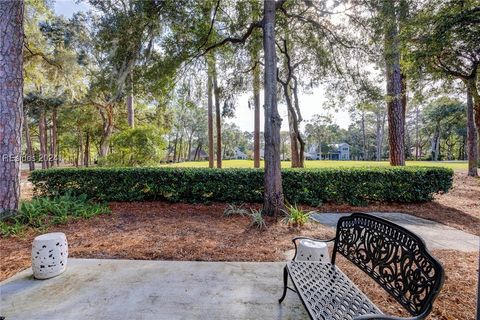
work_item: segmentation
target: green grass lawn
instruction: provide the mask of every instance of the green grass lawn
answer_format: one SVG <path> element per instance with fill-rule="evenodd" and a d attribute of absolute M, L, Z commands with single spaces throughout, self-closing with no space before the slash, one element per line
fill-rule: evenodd
<path fill-rule="evenodd" d="M 330 168 L 353 167 L 386 167 L 390 166 L 388 161 L 382 161 L 378 162 L 374 161 L 338 161 L 316 160 L 309 161 L 305 161 L 305 168 Z M 467 162 L 465 161 L 406 161 L 407 166 L 425 166 L 444 167 L 451 168 L 455 170 L 467 170 Z M 249 168 L 253 167 L 253 160 L 223 160 L 222 164 L 224 168 Z M 185 162 L 165 165 L 165 166 L 178 167 L 208 167 L 208 161 L 200 161 L 198 162 Z M 286 168 L 290 167 L 290 161 L 282 161 L 282 167 Z M 263 160 L 260 165 L 263 167 Z"/>

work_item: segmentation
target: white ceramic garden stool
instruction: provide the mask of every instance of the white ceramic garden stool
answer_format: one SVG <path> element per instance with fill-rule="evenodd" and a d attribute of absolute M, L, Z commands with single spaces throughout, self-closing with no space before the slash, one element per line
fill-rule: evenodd
<path fill-rule="evenodd" d="M 314 241 L 306 239 L 300 240 L 295 261 L 318 261 L 328 263 L 330 263 L 330 258 L 327 243 L 323 242 Z"/>
<path fill-rule="evenodd" d="M 34 278 L 39 279 L 46 279 L 54 277 L 64 272 L 66 268 L 68 255 L 68 246 L 66 237 L 64 233 L 58 233 L 50 233 L 38 236 L 33 240 L 32 249 L 32 267 Z"/>

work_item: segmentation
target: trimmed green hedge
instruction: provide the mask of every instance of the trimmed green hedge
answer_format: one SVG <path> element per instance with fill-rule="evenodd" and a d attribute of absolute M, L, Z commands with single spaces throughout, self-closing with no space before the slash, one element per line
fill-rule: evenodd
<path fill-rule="evenodd" d="M 263 193 L 263 169 L 222 169 L 188 168 L 58 168 L 53 169 L 33 171 L 30 178 L 37 195 L 85 194 L 89 197 L 104 201 L 123 201 L 166 200 L 174 202 L 189 202 L 196 203 L 219 202 L 237 203 L 242 202 L 261 202 Z M 447 192 L 452 185 L 453 171 L 447 168 L 415 167 L 391 168 L 294 169 L 282 170 L 284 194 L 290 203 L 301 203 L 311 205 L 317 205 L 324 202 L 332 202 L 362 205 L 372 201 L 393 202 L 415 202 L 431 200 L 433 194 L 439 192 Z"/>

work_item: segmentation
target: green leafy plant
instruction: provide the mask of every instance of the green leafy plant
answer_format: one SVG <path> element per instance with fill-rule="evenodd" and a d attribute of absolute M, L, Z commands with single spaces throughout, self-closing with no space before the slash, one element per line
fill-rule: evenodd
<path fill-rule="evenodd" d="M 284 219 L 283 219 L 285 223 L 296 227 L 300 227 L 304 225 L 308 222 L 310 218 L 311 212 L 307 212 L 296 206 L 298 205 L 287 205 L 287 210 L 284 210 L 285 215 Z"/>
<path fill-rule="evenodd" d="M 262 210 L 250 209 L 250 214 L 249 214 L 251 221 L 250 225 L 251 227 L 255 227 L 262 230 L 267 228 L 266 223 L 266 222 L 262 214 Z"/>
<path fill-rule="evenodd" d="M 8 223 L 4 221 L 0 221 L 0 235 L 6 237 L 14 235 L 19 235 L 23 233 L 24 231 L 24 225 L 19 222 L 13 219 L 12 223 Z"/>
<path fill-rule="evenodd" d="M 223 211 L 224 216 L 229 216 L 236 215 L 245 216 L 249 214 L 248 210 L 244 208 L 243 209 L 244 204 L 241 204 L 237 206 L 236 204 L 227 204 L 227 208 Z"/>
<path fill-rule="evenodd" d="M 118 166 L 125 166 L 130 167 L 152 165 L 158 165 L 163 158 L 165 153 L 166 143 L 159 130 L 153 126 L 141 126 L 121 131 L 113 136 L 110 143 L 113 145 L 113 150 L 107 157 L 100 159 L 99 165 Z"/>
<path fill-rule="evenodd" d="M 89 218 L 96 215 L 110 213 L 109 207 L 103 203 L 96 203 L 89 199 L 84 195 L 77 196 L 67 193 L 67 194 L 51 197 L 43 197 L 35 198 L 30 201 L 22 203 L 17 214 L 9 217 L 0 222 L 0 232 L 2 236 L 7 236 L 19 234 L 23 232 L 25 228 L 30 227 L 36 229 L 42 230 L 52 225 L 62 224 L 66 223 L 72 219 Z"/>
<path fill-rule="evenodd" d="M 59 168 L 33 171 L 30 177 L 35 193 L 42 196 L 55 196 L 67 194 L 78 195 L 84 194 L 90 199 L 105 201 L 129 201 L 162 200 L 173 202 L 206 203 L 216 202 L 233 203 L 245 203 L 262 202 L 264 186 L 264 171 L 260 169 L 221 169 L 199 168 Z M 431 200 L 434 193 L 449 191 L 452 185 L 453 170 L 445 168 L 431 167 L 394 167 L 388 168 L 282 169 L 282 181 L 285 198 L 287 202 L 316 206 L 320 203 L 346 203 L 356 205 L 363 205 L 372 202 L 396 202 L 411 203 Z"/>

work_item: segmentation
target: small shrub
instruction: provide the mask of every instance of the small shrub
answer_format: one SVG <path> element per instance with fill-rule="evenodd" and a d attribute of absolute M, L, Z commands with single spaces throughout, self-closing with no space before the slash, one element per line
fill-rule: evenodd
<path fill-rule="evenodd" d="M 42 230 L 52 225 L 62 224 L 66 223 L 72 219 L 89 218 L 95 215 L 110 213 L 109 207 L 105 204 L 101 204 L 93 202 L 83 195 L 77 197 L 70 194 L 60 195 L 61 196 L 35 198 L 28 202 L 23 202 L 17 214 L 9 217 L 0 222 L 0 232 L 2 236 L 7 236 L 19 234 L 23 232 L 25 228 L 30 227 L 36 229 Z"/>
<path fill-rule="evenodd" d="M 227 208 L 223 211 L 224 216 L 229 216 L 236 215 L 245 216 L 249 214 L 248 209 L 247 211 L 244 207 L 243 209 L 244 204 L 242 204 L 238 206 L 234 204 L 227 204 Z"/>
<path fill-rule="evenodd" d="M 0 236 L 8 237 L 9 236 L 22 234 L 24 231 L 24 225 L 23 225 L 19 222 L 13 219 L 12 223 L 8 223 L 4 221 L 0 221 Z"/>
<path fill-rule="evenodd" d="M 255 227 L 262 230 L 267 228 L 266 223 L 261 210 L 251 209 L 249 210 L 251 211 L 250 214 L 251 222 L 250 226 L 253 227 Z"/>
<path fill-rule="evenodd" d="M 310 218 L 311 212 L 306 212 L 296 206 L 298 205 L 287 205 L 287 210 L 284 211 L 286 216 L 285 215 L 284 222 L 287 224 L 297 227 L 301 227 L 306 224 L 309 220 Z"/>

